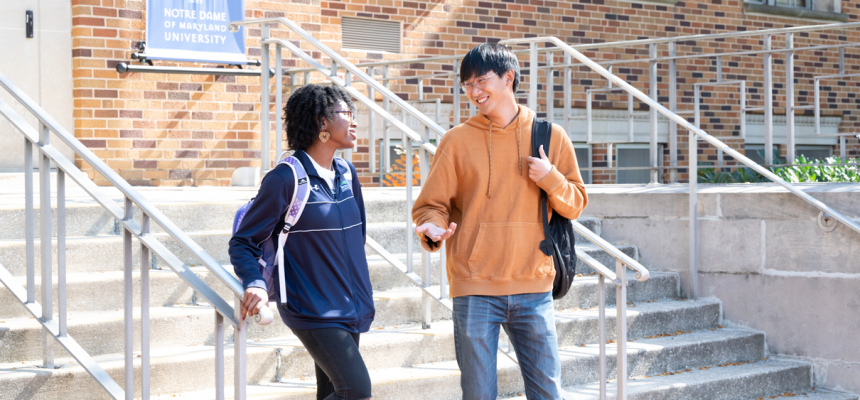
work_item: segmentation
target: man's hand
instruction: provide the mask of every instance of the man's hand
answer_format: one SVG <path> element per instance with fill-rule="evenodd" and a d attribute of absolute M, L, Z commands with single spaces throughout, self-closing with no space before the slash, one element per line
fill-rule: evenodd
<path fill-rule="evenodd" d="M 426 223 L 416 228 L 416 233 L 422 233 L 433 241 L 436 242 L 447 240 L 449 238 L 453 235 L 457 227 L 456 223 L 450 223 L 449 228 L 446 230 L 435 225 L 431 223 Z"/>
<path fill-rule="evenodd" d="M 552 166 L 545 153 L 542 144 L 539 148 L 539 152 L 540 158 L 530 157 L 526 158 L 529 164 L 529 178 L 537 183 L 547 176 L 551 170 Z"/>
<path fill-rule="evenodd" d="M 267 291 L 261 288 L 251 288 L 245 289 L 241 310 L 242 319 L 244 320 L 248 315 L 256 315 L 261 307 L 268 307 L 268 296 Z"/>

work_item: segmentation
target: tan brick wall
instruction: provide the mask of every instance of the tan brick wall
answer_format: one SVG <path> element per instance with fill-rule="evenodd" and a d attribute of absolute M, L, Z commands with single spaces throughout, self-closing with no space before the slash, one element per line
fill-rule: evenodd
<path fill-rule="evenodd" d="M 139 40 L 145 38 L 144 0 L 73 0 L 73 47 L 76 136 L 134 185 L 226 185 L 234 168 L 259 165 L 259 78 L 115 73 L 116 62 L 128 62 Z M 618 60 L 648 57 L 648 48 L 600 49 L 604 42 L 812 24 L 816 21 L 744 14 L 740 1 L 716 0 L 678 3 L 674 6 L 609 0 L 560 2 L 533 0 L 477 1 L 397 1 L 393 0 L 301 1 L 246 1 L 246 18 L 287 16 L 335 50 L 340 48 L 340 16 L 354 16 L 404 21 L 404 54 L 347 51 L 341 52 L 355 63 L 460 54 L 481 42 L 528 36 L 556 36 L 572 44 L 596 44 L 583 54 L 598 60 Z M 739 136 L 738 90 L 734 87 L 715 87 L 703 105 L 703 129 L 741 149 L 744 145 Z M 837 50 L 821 52 L 807 51 L 796 56 L 798 104 L 811 103 L 811 76 L 836 73 Z M 763 107 L 761 56 L 723 58 L 723 80 L 747 79 L 748 107 Z M 826 115 L 844 114 L 842 132 L 857 131 L 857 83 L 850 79 L 841 84 L 826 81 L 824 97 L 837 108 L 827 110 Z M 716 79 L 713 60 L 679 60 L 678 65 L 678 109 L 692 109 L 692 82 Z M 407 99 L 417 99 L 417 81 L 407 76 L 451 72 L 452 64 L 426 62 L 392 70 L 392 75 L 405 77 L 391 84 L 392 91 Z M 762 49 L 759 37 L 683 43 L 677 47 L 678 55 Z M 795 46 L 860 42 L 860 35 L 855 31 L 796 34 Z M 585 89 L 606 84 L 597 74 L 575 66 L 572 90 L 574 108 L 585 108 Z M 648 63 L 618 65 L 612 70 L 644 92 L 648 90 Z M 775 114 L 785 114 L 784 55 L 774 55 Z M 451 103 L 453 94 L 450 78 L 424 80 L 425 96 Z M 626 96 L 608 95 L 595 98 L 594 107 L 626 109 Z M 260 28 L 249 28 L 246 35 L 249 57 L 258 59 Z M 668 104 L 667 63 L 661 63 L 658 84 L 661 104 Z M 359 170 L 368 169 L 367 142 L 362 141 L 354 159 Z M 846 49 L 847 72 L 860 71 L 858 50 Z M 687 132 L 678 130 L 679 164 L 686 164 Z M 598 167 L 607 165 L 605 146 L 598 145 L 593 148 L 593 164 Z M 714 148 L 702 146 L 699 161 L 716 159 Z M 302 40 L 301 47 L 325 64 L 331 62 Z M 612 171 L 595 171 L 595 182 L 615 180 Z M 856 22 L 858 5 L 845 1 L 842 8 Z M 285 54 L 285 68 L 304 68 L 305 64 Z M 295 33 L 273 29 L 272 36 L 299 41 Z M 851 157 L 860 156 L 858 139 L 850 139 Z M 773 40 L 774 49 L 784 47 L 783 35 Z M 159 65 L 199 66 L 194 64 L 157 61 Z M 556 108 L 563 105 L 560 90 L 554 98 Z M 666 45 L 659 46 L 659 55 L 669 55 Z M 468 116 L 464 96 L 462 117 Z M 637 102 L 636 111 L 648 110 Z M 312 74 L 312 82 L 323 78 Z M 545 84 L 542 72 L 538 82 Z"/>

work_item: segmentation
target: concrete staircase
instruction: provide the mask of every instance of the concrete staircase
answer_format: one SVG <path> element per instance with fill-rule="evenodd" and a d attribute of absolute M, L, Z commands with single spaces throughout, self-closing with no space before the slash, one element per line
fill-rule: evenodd
<path fill-rule="evenodd" d="M 858 396 L 811 389 L 812 367 L 809 363 L 767 358 L 764 333 L 724 327 L 719 300 L 688 301 L 679 297 L 679 276 L 654 271 L 647 282 L 630 281 L 628 300 L 630 399 L 744 399 L 804 393 L 810 398 L 856 400 Z M 420 292 L 401 273 L 367 249 L 377 314 L 371 331 L 362 337 L 361 352 L 371 372 L 375 399 L 459 399 L 459 372 L 455 359 L 450 312 L 436 304 L 432 329 L 422 330 L 419 323 Z M 94 203 L 81 200 L 68 206 L 68 259 L 69 334 L 77 340 L 117 382 L 123 382 L 122 243 L 111 220 Z M 214 398 L 214 313 L 170 270 L 159 270 L 157 261 L 151 275 L 151 390 L 154 397 L 201 399 Z M 57 370 L 41 370 L 41 327 L 7 291 L 0 288 L 0 399 L 95 399 L 107 397 L 94 380 L 57 345 Z M 267 327 L 251 326 L 248 333 L 248 399 L 315 399 L 313 364 L 307 352 L 280 320 Z M 577 399 L 597 398 L 598 361 L 597 278 L 584 265 L 569 296 L 556 303 L 556 317 L 565 388 Z M 252 190 L 205 189 L 181 191 L 142 191 L 211 255 L 226 265 L 229 230 L 235 210 L 256 192 Z M 369 225 L 368 234 L 405 261 L 407 235 L 405 193 L 402 189 L 373 189 L 365 189 Z M 0 263 L 25 284 L 25 244 L 23 240 L 23 206 L 0 201 Z M 524 387 L 517 366 L 505 357 L 499 357 L 499 393 L 506 397 L 521 396 Z M 615 265 L 609 256 L 580 239 L 578 251 L 586 252 L 610 266 Z M 201 266 L 193 269 L 227 299 L 231 293 Z M 232 345 L 225 352 L 227 385 L 232 385 Z M 609 379 L 614 379 L 615 346 L 607 346 Z M 615 310 L 608 309 L 607 337 L 614 340 Z M 599 235 L 601 225 L 598 219 L 584 218 L 580 221 Z M 165 237 L 164 243 L 189 263 L 193 259 Z M 638 250 L 631 243 L 617 246 L 635 258 Z M 614 290 L 607 284 L 607 306 L 615 306 Z M 232 342 L 232 331 L 228 326 L 226 336 Z M 432 278 L 438 283 L 438 270 Z"/>

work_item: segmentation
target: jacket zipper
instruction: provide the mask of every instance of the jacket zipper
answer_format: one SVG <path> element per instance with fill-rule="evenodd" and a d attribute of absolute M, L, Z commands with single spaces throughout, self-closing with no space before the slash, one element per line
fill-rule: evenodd
<path fill-rule="evenodd" d="M 336 188 L 335 193 L 335 201 L 339 216 L 342 228 L 341 231 L 343 240 L 343 244 L 344 261 L 348 267 L 350 264 L 348 254 L 346 234 L 345 233 L 342 213 L 340 207 L 340 203 L 338 199 L 341 189 L 339 181 L 343 179 L 339 170 L 335 167 L 336 172 L 335 183 Z M 360 318 L 359 301 L 355 295 L 354 279 L 352 275 L 353 270 L 349 267 L 347 273 L 350 283 L 351 296 L 355 305 L 356 315 L 356 319 L 353 325 L 356 328 Z"/>

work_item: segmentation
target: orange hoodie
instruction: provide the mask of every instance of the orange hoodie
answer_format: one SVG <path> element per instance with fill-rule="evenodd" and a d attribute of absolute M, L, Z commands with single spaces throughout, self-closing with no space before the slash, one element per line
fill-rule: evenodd
<path fill-rule="evenodd" d="M 446 229 L 451 221 L 457 224 L 457 229 L 446 245 L 447 269 L 451 297 L 470 295 L 502 295 L 546 292 L 551 290 L 555 273 L 551 257 L 544 255 L 538 246 L 544 238 L 540 208 L 540 189 L 547 191 L 550 209 L 570 219 L 577 218 L 588 202 L 572 144 L 561 127 L 553 123 L 550 147 L 547 155 L 554 168 L 537 185 L 529 178 L 527 157 L 531 156 L 531 130 L 535 113 L 519 105 L 519 115 L 507 128 L 495 125 L 483 115 L 479 114 L 449 131 L 441 141 L 426 180 L 412 210 L 413 221 L 418 226 L 429 222 Z M 424 247 L 429 251 L 437 251 L 441 245 L 420 235 Z"/>

